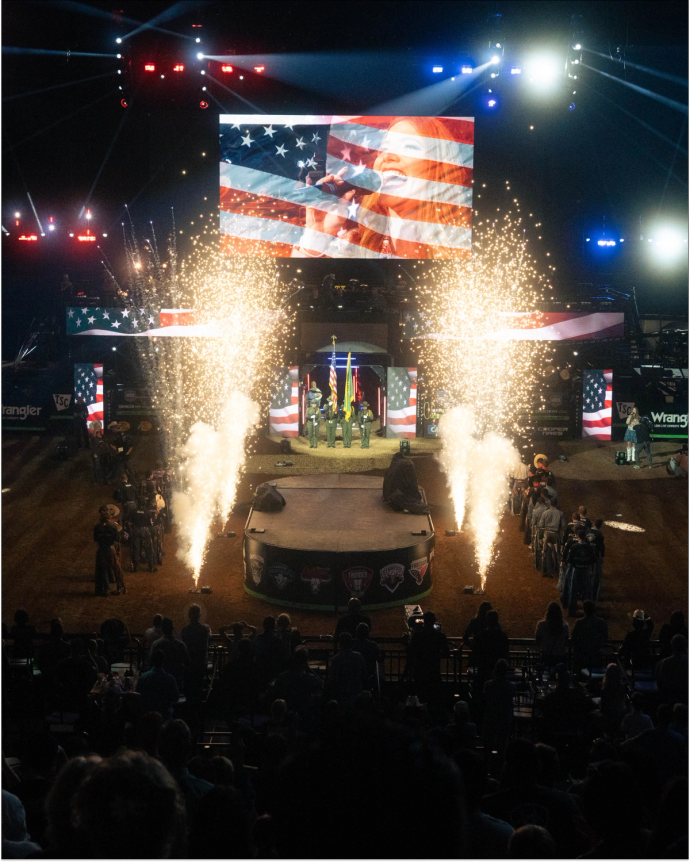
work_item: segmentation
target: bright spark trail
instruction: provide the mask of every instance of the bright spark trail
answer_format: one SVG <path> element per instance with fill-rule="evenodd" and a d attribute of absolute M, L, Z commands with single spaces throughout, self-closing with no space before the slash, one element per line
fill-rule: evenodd
<path fill-rule="evenodd" d="M 449 408 L 441 418 L 440 431 L 444 448 L 438 457 L 449 487 L 457 528 L 461 529 L 466 519 L 471 527 L 482 591 L 494 558 L 494 546 L 507 495 L 507 480 L 521 459 L 510 440 L 526 431 L 526 420 L 533 406 L 535 381 L 549 348 L 542 342 L 509 339 L 502 335 L 509 320 L 524 312 L 535 312 L 549 280 L 538 272 L 527 249 L 526 231 L 518 210 L 515 221 L 511 213 L 476 225 L 472 257 L 444 263 L 425 276 L 418 288 L 418 307 L 425 309 L 419 357 L 429 389 L 445 391 Z"/>
<path fill-rule="evenodd" d="M 151 237 L 140 243 L 133 229 L 125 233 L 134 303 L 146 308 L 165 296 L 172 308 L 194 309 L 196 323 L 210 327 L 205 337 L 179 337 L 136 339 L 142 363 L 150 378 L 153 402 L 162 418 L 168 460 L 179 480 L 173 503 L 178 539 L 178 556 L 189 568 L 197 586 L 215 524 L 224 527 L 235 502 L 237 487 L 245 465 L 247 440 L 268 400 L 274 367 L 281 365 L 283 345 L 292 328 L 291 316 L 280 307 L 288 288 L 279 281 L 274 258 L 220 255 L 218 230 L 209 227 L 193 240 L 194 250 L 178 269 L 174 233 L 163 261 L 151 226 Z"/>

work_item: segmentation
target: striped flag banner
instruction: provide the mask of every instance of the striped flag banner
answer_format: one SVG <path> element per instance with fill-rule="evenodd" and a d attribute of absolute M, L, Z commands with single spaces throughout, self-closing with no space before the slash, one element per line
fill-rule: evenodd
<path fill-rule="evenodd" d="M 291 366 L 278 369 L 278 374 L 271 397 L 269 416 L 270 433 L 283 437 L 299 437 L 299 419 L 298 366 Z"/>
<path fill-rule="evenodd" d="M 417 117 L 269 115 L 220 115 L 220 215 L 221 249 L 230 254 L 287 257 L 423 258 L 464 258 L 471 253 L 471 229 L 474 138 L 474 118 L 463 117 Z"/>
<path fill-rule="evenodd" d="M 88 423 L 99 420 L 102 428 L 104 423 L 103 390 L 103 364 L 75 363 L 74 370 L 74 398 L 75 404 L 79 396 L 83 398 L 88 410 Z"/>
<path fill-rule="evenodd" d="M 603 370 L 585 370 L 583 377 L 583 397 L 582 438 L 604 440 L 611 440 L 612 417 L 612 368 Z"/>
<path fill-rule="evenodd" d="M 387 404 L 386 437 L 403 437 L 412 438 L 416 437 L 417 399 L 417 369 L 393 367 L 387 370 Z"/>
<path fill-rule="evenodd" d="M 336 411 L 338 406 L 337 385 L 336 362 L 335 341 L 333 343 L 333 349 L 329 375 L 329 386 L 331 394 L 331 399 L 334 404 Z"/>

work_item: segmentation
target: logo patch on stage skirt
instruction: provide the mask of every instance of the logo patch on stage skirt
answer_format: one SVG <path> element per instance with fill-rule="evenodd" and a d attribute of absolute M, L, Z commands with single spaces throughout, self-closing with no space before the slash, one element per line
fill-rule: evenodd
<path fill-rule="evenodd" d="M 281 590 L 294 581 L 296 577 L 294 572 L 284 564 L 272 564 L 268 569 L 269 576 Z"/>
<path fill-rule="evenodd" d="M 317 595 L 320 591 L 322 584 L 331 582 L 331 572 L 330 568 L 324 568 L 316 566 L 304 567 L 301 574 L 301 580 L 310 584 L 312 593 Z"/>
<path fill-rule="evenodd" d="M 421 585 L 428 568 L 427 556 L 411 562 L 410 573 L 418 585 Z"/>
<path fill-rule="evenodd" d="M 392 593 L 397 589 L 404 580 L 405 566 L 397 563 L 393 563 L 386 566 L 380 570 L 380 584 Z"/>
<path fill-rule="evenodd" d="M 258 555 L 252 554 L 250 556 L 250 567 L 252 579 L 255 585 L 258 586 L 262 580 L 264 572 L 264 558 Z"/>
<path fill-rule="evenodd" d="M 352 596 L 359 597 L 363 595 L 370 585 L 373 578 L 373 571 L 368 568 L 360 566 L 353 566 L 343 571 L 342 576 L 344 584 L 350 592 Z"/>

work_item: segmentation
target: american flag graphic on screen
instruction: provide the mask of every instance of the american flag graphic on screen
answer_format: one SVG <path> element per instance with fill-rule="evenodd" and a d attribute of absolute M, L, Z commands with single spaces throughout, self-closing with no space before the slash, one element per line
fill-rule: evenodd
<path fill-rule="evenodd" d="M 584 372 L 583 381 L 583 399 L 582 432 L 583 438 L 592 438 L 602 440 L 611 440 L 612 412 L 612 369 L 604 370 L 588 370 Z"/>
<path fill-rule="evenodd" d="M 299 437 L 299 419 L 298 366 L 292 366 L 281 369 L 272 392 L 269 415 L 270 421 L 270 433 L 286 437 Z"/>
<path fill-rule="evenodd" d="M 387 437 L 405 437 L 414 438 L 416 434 L 417 394 L 417 368 L 399 368 L 388 368 L 387 377 L 387 414 L 386 419 Z"/>
<path fill-rule="evenodd" d="M 81 396 L 88 408 L 88 418 L 87 422 L 100 421 L 102 426 L 104 421 L 103 400 L 103 364 L 76 363 L 74 374 L 74 402 Z"/>
<path fill-rule="evenodd" d="M 336 116 L 220 115 L 220 215 L 221 249 L 232 254 L 263 254 L 286 257 L 453 258 L 470 255 L 474 134 L 474 118 Z"/>

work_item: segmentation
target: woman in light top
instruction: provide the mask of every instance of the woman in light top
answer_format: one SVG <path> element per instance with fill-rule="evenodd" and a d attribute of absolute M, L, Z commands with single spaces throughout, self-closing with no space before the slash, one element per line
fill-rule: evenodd
<path fill-rule="evenodd" d="M 632 411 L 626 420 L 626 429 L 624 439 L 627 445 L 626 462 L 635 462 L 635 450 L 637 439 L 635 428 L 640 422 L 639 411 L 637 407 L 633 407 Z"/>

